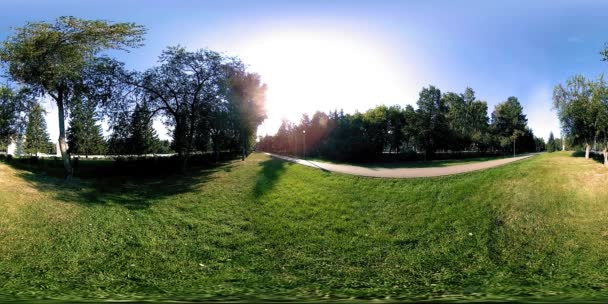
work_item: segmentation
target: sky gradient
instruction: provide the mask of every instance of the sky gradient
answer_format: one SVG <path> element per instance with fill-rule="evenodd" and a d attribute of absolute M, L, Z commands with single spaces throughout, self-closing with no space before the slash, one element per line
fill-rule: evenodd
<path fill-rule="evenodd" d="M 347 112 L 363 111 L 380 104 L 415 104 L 422 86 L 434 85 L 445 91 L 463 92 L 468 85 L 474 89 L 478 98 L 488 102 L 490 113 L 496 104 L 512 96 L 518 97 L 535 135 L 547 138 L 550 130 L 559 135 L 559 125 L 551 104 L 552 87 L 577 73 L 594 78 L 607 69 L 608 63 L 601 62 L 599 52 L 608 40 L 607 1 L 601 1 L 445 1 L 191 1 L 133 1 L 129 0 L 81 1 L 9 1 L 0 2 L 0 41 L 9 35 L 11 27 L 18 27 L 29 21 L 52 21 L 59 16 L 70 15 L 82 18 L 136 22 L 147 27 L 145 46 L 127 53 L 112 53 L 132 69 L 143 70 L 154 65 L 159 54 L 165 47 L 179 44 L 191 49 L 207 48 L 238 56 L 248 65 L 250 70 L 260 74 L 269 87 L 267 104 L 268 118 L 257 134 L 274 134 L 282 118 L 298 120 L 301 114 L 322 110 L 343 109 Z M 54 141 L 58 136 L 55 107 L 47 101 L 49 131 Z M 159 121 L 154 123 L 163 138 L 168 138 Z"/>

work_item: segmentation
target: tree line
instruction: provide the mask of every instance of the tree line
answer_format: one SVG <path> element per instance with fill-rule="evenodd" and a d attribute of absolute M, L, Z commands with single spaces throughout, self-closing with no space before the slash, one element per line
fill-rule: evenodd
<path fill-rule="evenodd" d="M 68 148 L 68 152 L 73 155 L 83 155 L 87 157 L 91 155 L 128 155 L 161 154 L 172 153 L 170 142 L 166 140 L 160 140 L 152 125 L 151 114 L 143 104 L 137 104 L 131 114 L 127 111 L 120 113 L 121 118 L 120 124 L 116 124 L 109 138 L 105 139 L 103 135 L 100 119 L 96 114 L 96 109 L 89 104 L 85 103 L 75 105 L 70 114 L 69 121 L 69 126 L 66 131 Z M 52 143 L 49 135 L 45 118 L 46 111 L 38 101 L 25 90 L 19 91 L 7 86 L 0 86 L 0 147 L 3 151 L 12 141 L 23 142 L 23 152 L 33 156 L 39 153 L 56 154 L 56 145 Z"/>
<path fill-rule="evenodd" d="M 166 143 L 159 142 L 150 122 L 158 117 L 171 131 L 172 139 L 170 148 L 178 154 L 184 170 L 191 154 L 210 149 L 217 155 L 225 150 L 240 151 L 243 159 L 255 142 L 256 129 L 266 117 L 264 108 L 266 87 L 257 74 L 248 72 L 245 65 L 240 59 L 205 49 L 192 51 L 179 46 L 169 47 L 162 52 L 156 66 L 144 71 L 131 71 L 121 62 L 106 55 L 109 50 L 128 50 L 142 46 L 146 30 L 143 26 L 132 23 L 114 23 L 101 20 L 85 20 L 73 17 L 60 17 L 54 23 L 30 22 L 14 30 L 14 34 L 6 39 L 0 48 L 0 59 L 10 79 L 19 85 L 19 90 L 9 90 L 0 111 L 0 139 L 4 141 L 20 133 L 27 96 L 50 96 L 58 108 L 59 146 L 67 179 L 73 174 L 69 153 L 92 154 L 98 152 L 143 154 L 158 149 L 167 149 Z M 106 118 L 110 123 L 111 136 L 105 145 L 99 121 Z M 70 128 L 65 127 L 66 118 L 70 119 Z"/>
<path fill-rule="evenodd" d="M 483 153 L 518 153 L 542 151 L 546 148 L 544 139 L 535 136 L 527 124 L 527 118 L 520 103 L 516 97 L 510 97 L 505 101 L 496 105 L 489 117 L 487 102 L 476 99 L 474 89 L 468 88 L 461 94 L 451 92 L 443 93 L 436 87 L 430 86 L 422 89 L 417 102 L 417 109 L 410 105 L 404 106 L 378 106 L 363 113 L 344 114 L 343 111 L 317 112 L 311 117 L 304 115 L 298 125 L 284 120 L 276 135 L 262 137 L 257 145 L 258 150 L 283 154 L 304 155 L 316 156 L 339 161 L 368 161 L 377 159 L 383 154 L 423 153 L 424 159 L 432 159 L 437 152 L 458 152 L 467 151 Z"/>

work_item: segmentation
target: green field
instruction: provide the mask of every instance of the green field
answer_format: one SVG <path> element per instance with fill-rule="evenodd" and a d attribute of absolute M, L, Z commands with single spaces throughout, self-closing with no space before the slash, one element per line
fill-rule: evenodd
<path fill-rule="evenodd" d="M 68 185 L 57 179 L 14 169 L 0 163 L 0 298 L 109 299 L 336 299 L 340 298 L 415 299 L 568 299 L 598 299 L 608 297 L 608 170 L 596 162 L 561 152 L 541 155 L 493 169 L 450 177 L 398 180 L 374 179 L 334 174 L 270 159 L 266 155 L 254 154 L 244 162 L 237 161 L 212 169 L 160 179 L 77 180 Z"/>

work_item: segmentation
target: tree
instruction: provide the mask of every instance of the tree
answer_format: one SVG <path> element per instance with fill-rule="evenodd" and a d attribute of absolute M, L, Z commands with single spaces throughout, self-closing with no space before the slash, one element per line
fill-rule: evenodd
<path fill-rule="evenodd" d="M 405 147 L 411 151 L 415 151 L 416 139 L 419 133 L 418 130 L 418 119 L 417 114 L 412 105 L 407 105 L 403 111 L 404 124 L 401 129 L 403 136 Z"/>
<path fill-rule="evenodd" d="M 26 153 L 33 154 L 44 151 L 45 153 L 49 151 L 49 147 L 52 147 L 47 130 L 46 122 L 44 117 L 45 111 L 39 103 L 34 103 L 29 112 L 27 125 L 25 135 L 25 140 L 24 149 Z"/>
<path fill-rule="evenodd" d="M 554 152 L 557 150 L 556 145 L 556 143 L 553 132 L 550 132 L 549 138 L 546 145 L 546 151 L 549 152 Z"/>
<path fill-rule="evenodd" d="M 228 94 L 228 101 L 234 115 L 236 129 L 235 129 L 242 153 L 242 161 L 247 156 L 248 152 L 253 145 L 258 126 L 266 119 L 265 104 L 267 86 L 262 84 L 259 74 L 247 73 L 242 65 L 233 64 L 231 68 L 229 79 Z"/>
<path fill-rule="evenodd" d="M 429 86 L 429 88 L 423 88 L 419 95 L 419 98 L 417 102 L 418 108 L 417 112 L 418 118 L 418 123 L 419 141 L 425 152 L 425 160 L 433 154 L 437 149 L 442 147 L 442 143 L 449 131 L 449 128 L 446 116 L 448 109 L 445 103 L 445 100 L 441 98 L 441 91 L 433 86 Z"/>
<path fill-rule="evenodd" d="M 75 103 L 71 111 L 71 116 L 70 125 L 67 131 L 67 139 L 69 147 L 68 153 L 85 155 L 85 158 L 92 154 L 103 154 L 106 150 L 101 126 L 96 123 L 94 103 Z"/>
<path fill-rule="evenodd" d="M 130 154 L 132 150 L 129 144 L 129 140 L 131 136 L 130 131 L 130 118 L 129 113 L 125 110 L 116 113 L 111 122 L 111 133 L 107 142 L 108 153 L 114 155 L 121 155 Z"/>
<path fill-rule="evenodd" d="M 594 145 L 599 138 L 601 142 L 600 146 L 603 146 L 602 154 L 604 157 L 604 166 L 608 168 L 608 86 L 602 75 L 595 81 L 591 83 L 591 87 L 592 95 L 591 99 L 592 105 L 592 111 L 595 117 L 595 132 Z"/>
<path fill-rule="evenodd" d="M 493 132 L 498 139 L 502 148 L 507 150 L 510 145 L 512 145 L 514 155 L 516 150 L 515 145 L 517 138 L 526 133 L 527 125 L 527 119 L 523 112 L 523 108 L 516 97 L 509 97 L 507 101 L 497 104 L 492 114 L 492 126 Z"/>
<path fill-rule="evenodd" d="M 581 75 L 575 75 L 566 82 L 565 86 L 560 84 L 555 87 L 553 93 L 553 100 L 554 106 L 557 110 L 563 133 L 570 138 L 575 145 L 583 145 L 585 148 L 585 158 L 589 159 L 591 143 L 594 139 L 596 135 L 597 112 L 592 100 L 592 95 L 591 82 Z"/>
<path fill-rule="evenodd" d="M 403 144 L 405 140 L 404 128 L 406 124 L 406 118 L 404 114 L 404 110 L 399 105 L 396 105 L 388 107 L 386 115 L 387 129 L 388 136 L 387 141 L 389 148 L 389 152 L 396 151 L 394 152 L 399 153 Z"/>
<path fill-rule="evenodd" d="M 542 137 L 536 137 L 535 135 L 534 140 L 536 149 L 535 147 L 535 150 L 536 152 L 540 152 L 544 151 L 547 147 L 547 145 Z"/>
<path fill-rule="evenodd" d="M 370 146 L 369 148 L 374 154 L 378 154 L 382 153 L 385 147 L 389 142 L 389 138 L 388 107 L 381 105 L 369 110 L 363 114 L 363 121 L 364 135 Z M 370 158 L 375 158 L 376 155 L 370 155 Z"/>
<path fill-rule="evenodd" d="M 168 47 L 159 58 L 160 65 L 150 69 L 143 73 L 131 73 L 122 77 L 123 81 L 140 89 L 145 93 L 145 100 L 150 101 L 150 110 L 154 113 L 162 113 L 166 118 L 166 125 L 173 129 L 173 144 L 182 161 L 181 171 L 185 170 L 188 157 L 196 149 L 196 138 L 209 133 L 212 119 L 212 110 L 225 107 L 227 85 L 232 66 L 241 65 L 235 58 L 226 58 L 216 52 L 206 49 L 191 52 L 182 47 Z"/>
<path fill-rule="evenodd" d="M 130 135 L 128 138 L 128 143 L 131 148 L 130 154 L 131 153 L 139 155 L 144 154 L 154 153 L 159 143 L 158 137 L 152 125 L 151 113 L 146 104 L 137 104 L 132 114 L 130 125 Z"/>
<path fill-rule="evenodd" d="M 70 178 L 73 174 L 65 140 L 65 120 L 66 108 L 71 103 L 77 103 L 81 101 L 77 98 L 72 98 L 77 90 L 76 86 L 82 82 L 83 71 L 94 60 L 96 55 L 105 50 L 118 49 L 123 50 L 127 48 L 141 46 L 145 29 L 132 23 L 114 23 L 98 20 L 84 20 L 73 17 L 60 17 L 54 23 L 38 22 L 29 22 L 23 27 L 15 29 L 15 34 L 7 39 L 0 49 L 0 60 L 6 64 L 9 76 L 15 81 L 28 86 L 36 92 L 51 96 L 57 105 L 59 126 L 59 146 L 63 160 L 66 178 Z"/>
<path fill-rule="evenodd" d="M 24 114 L 29 106 L 29 90 L 25 89 L 21 89 L 17 91 L 7 86 L 0 86 L 0 147 L 4 148 L 9 144 L 11 139 L 16 137 L 19 134 L 23 132 L 23 127 L 25 124 L 26 115 Z"/>

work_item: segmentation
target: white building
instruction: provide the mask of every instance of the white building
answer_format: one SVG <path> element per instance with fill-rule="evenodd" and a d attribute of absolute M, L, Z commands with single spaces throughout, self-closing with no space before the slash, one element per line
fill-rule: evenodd
<path fill-rule="evenodd" d="M 18 139 L 12 138 L 8 146 L 7 147 L 7 151 L 6 151 L 8 155 L 16 156 L 20 156 L 24 154 L 24 150 L 23 149 L 25 141 L 25 136 L 20 137 L 16 138 Z"/>
<path fill-rule="evenodd" d="M 15 138 L 11 138 L 11 141 L 7 148 L 6 154 L 14 156 L 20 156 L 25 155 L 24 146 L 26 140 L 25 136 Z M 37 153 L 37 156 L 57 156 L 61 157 L 60 151 L 58 142 L 57 144 L 56 142 L 56 154 Z"/>

